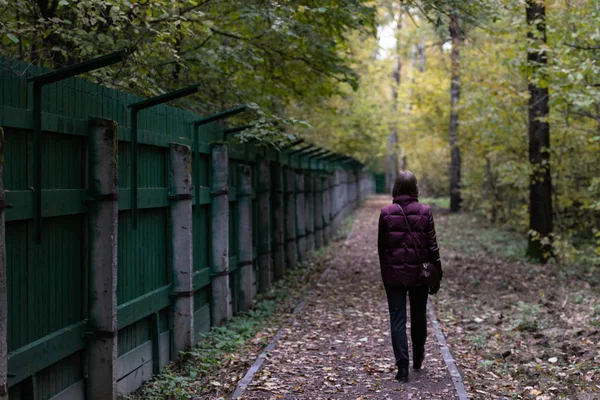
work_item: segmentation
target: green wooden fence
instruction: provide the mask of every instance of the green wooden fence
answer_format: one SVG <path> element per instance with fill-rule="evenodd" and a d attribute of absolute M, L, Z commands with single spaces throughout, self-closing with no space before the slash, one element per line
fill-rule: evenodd
<path fill-rule="evenodd" d="M 190 298 L 192 309 L 189 321 L 193 329 L 193 344 L 213 325 L 219 293 L 213 285 L 217 277 L 228 277 L 231 313 L 244 311 L 247 288 L 251 288 L 250 297 L 269 288 L 270 283 L 306 256 L 306 252 L 326 244 L 342 221 L 374 188 L 373 179 L 353 163 L 310 160 L 300 154 L 289 156 L 292 150 L 280 152 L 251 144 L 228 145 L 227 197 L 229 202 L 227 272 L 219 273 L 211 266 L 215 193 L 212 180 L 215 164 L 213 143 L 223 140 L 225 126 L 217 122 L 201 126 L 195 146 L 193 124 L 200 116 L 164 104 L 138 113 L 138 229 L 132 228 L 131 145 L 131 122 L 127 107 L 141 98 L 73 77 L 44 87 L 42 101 L 42 164 L 41 242 L 34 240 L 34 168 L 31 99 L 27 78 L 47 70 L 0 57 L 0 125 L 4 139 L 4 173 L 6 264 L 6 288 L 8 319 L 4 324 L 8 352 L 8 380 L 10 399 L 102 399 L 133 391 L 179 353 L 178 338 L 186 335 L 174 320 L 189 318 L 178 314 L 180 298 Z M 104 200 L 116 202 L 118 211 L 114 263 L 116 304 L 98 312 L 94 305 L 99 300 L 94 290 L 97 273 L 92 248 L 98 238 L 111 239 L 96 228 L 94 216 L 102 200 L 92 193 L 93 184 L 94 117 L 115 122 L 118 126 L 118 195 Z M 174 204 L 191 207 L 191 273 L 188 277 L 191 291 L 176 291 L 174 253 L 181 250 L 173 239 Z M 173 144 L 189 145 L 192 199 L 173 192 Z M 114 356 L 106 360 L 106 366 L 95 363 L 90 348 L 114 344 Z M 98 316 L 116 316 L 116 329 L 99 329 L 94 322 Z M 250 231 L 238 223 L 244 212 L 250 212 L 250 224 L 257 228 Z M 242 190 L 245 172 L 250 169 L 251 190 Z M 109 396 L 96 394 L 95 387 L 105 387 Z M 245 255 L 248 239 L 251 244 L 251 258 Z"/>

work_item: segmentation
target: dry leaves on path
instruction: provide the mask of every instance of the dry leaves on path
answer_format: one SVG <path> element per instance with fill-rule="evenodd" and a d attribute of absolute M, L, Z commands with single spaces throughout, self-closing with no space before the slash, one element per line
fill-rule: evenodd
<path fill-rule="evenodd" d="M 421 372 L 411 372 L 409 384 L 402 384 L 394 380 L 395 369 L 389 329 L 389 317 L 386 298 L 380 276 L 376 243 L 379 209 L 388 202 L 378 198 L 366 202 L 357 212 L 352 235 L 345 245 L 339 245 L 331 250 L 337 252 L 330 270 L 310 296 L 306 305 L 292 326 L 286 328 L 285 334 L 255 377 L 245 394 L 244 399 L 274 398 L 294 399 L 455 399 L 454 388 L 434 337 L 430 336 L 427 345 L 425 367 Z"/>

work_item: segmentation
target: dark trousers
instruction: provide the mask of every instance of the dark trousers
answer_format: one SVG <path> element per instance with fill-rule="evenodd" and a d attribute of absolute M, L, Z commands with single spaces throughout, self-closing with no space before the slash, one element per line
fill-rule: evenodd
<path fill-rule="evenodd" d="M 411 336 L 413 351 L 413 356 L 415 358 L 424 356 L 424 348 L 426 339 L 427 331 L 426 309 L 428 294 L 428 286 L 413 286 L 411 287 L 385 287 L 386 291 L 390 315 L 391 333 L 392 343 L 397 367 L 404 366 L 408 367 L 409 363 L 409 358 L 406 328 L 407 317 L 406 308 L 406 298 L 408 294 L 410 304 L 411 326 Z"/>

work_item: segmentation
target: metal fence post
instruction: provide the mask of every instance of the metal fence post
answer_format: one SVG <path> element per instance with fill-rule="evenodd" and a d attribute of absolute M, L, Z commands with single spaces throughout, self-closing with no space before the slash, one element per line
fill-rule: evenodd
<path fill-rule="evenodd" d="M 285 221 L 285 232 L 286 247 L 285 251 L 286 263 L 287 268 L 295 269 L 297 266 L 297 256 L 296 233 L 295 199 L 294 172 L 291 167 L 285 167 L 285 212 L 286 216 Z"/>
<path fill-rule="evenodd" d="M 6 200 L 4 194 L 4 131 L 0 126 L 0 399 L 4 400 L 8 399 L 7 368 L 7 316 L 8 312 L 7 295 L 6 253 L 6 248 L 5 241 L 6 237 L 5 218 L 4 211 L 6 207 Z"/>
<path fill-rule="evenodd" d="M 252 191 L 251 170 L 249 166 L 245 165 L 240 165 L 238 169 L 239 175 L 239 185 L 237 194 L 238 200 L 238 213 L 237 230 L 239 247 L 238 252 L 238 265 L 240 269 L 239 276 L 240 287 L 239 308 L 242 311 L 247 311 L 252 307 L 253 293 L 253 260 L 252 227 Z"/>
<path fill-rule="evenodd" d="M 212 326 L 220 326 L 227 322 L 232 315 L 231 294 L 229 284 L 229 211 L 228 186 L 228 152 L 226 144 L 214 144 L 211 150 L 212 175 L 211 184 L 211 244 L 212 250 L 211 255 L 212 277 Z"/>
<path fill-rule="evenodd" d="M 294 182 L 296 190 L 295 203 L 296 225 L 297 250 L 298 254 L 298 261 L 304 261 L 306 254 L 306 227 L 305 208 L 304 175 L 302 169 L 297 169 L 294 173 Z"/>
<path fill-rule="evenodd" d="M 118 134 L 116 122 L 104 119 L 94 118 L 89 121 L 90 177 L 90 196 L 91 200 L 90 225 L 90 262 L 89 285 L 89 315 L 88 330 L 90 334 L 87 350 L 88 369 L 87 390 L 89 398 L 93 400 L 116 399 L 117 395 L 116 374 L 117 352 L 117 297 L 116 293 L 117 277 L 118 189 L 117 158 Z"/>
<path fill-rule="evenodd" d="M 270 289 L 273 277 L 273 268 L 271 258 L 271 206 L 270 201 L 271 189 L 271 176 L 270 161 L 262 159 L 258 161 L 258 191 L 257 195 L 258 207 L 258 223 L 260 227 L 260 233 L 258 236 L 258 254 L 259 276 L 259 286 L 260 292 L 265 292 Z"/>
<path fill-rule="evenodd" d="M 272 250 L 273 272 L 273 277 L 274 281 L 282 279 L 285 271 L 285 253 L 284 249 L 285 237 L 284 191 L 284 176 L 282 164 L 279 162 L 273 162 L 271 165 L 271 172 L 272 189 L 271 193 L 272 203 Z"/>
<path fill-rule="evenodd" d="M 173 284 L 175 299 L 173 310 L 173 325 L 174 345 L 177 352 L 192 348 L 194 343 L 194 323 L 193 319 L 194 309 L 192 247 L 192 201 L 191 150 L 189 146 L 172 143 L 170 149 L 170 217 L 172 270 Z"/>

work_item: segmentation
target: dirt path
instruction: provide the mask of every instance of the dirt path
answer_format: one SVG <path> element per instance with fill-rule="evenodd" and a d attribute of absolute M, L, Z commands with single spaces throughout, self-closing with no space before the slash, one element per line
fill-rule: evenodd
<path fill-rule="evenodd" d="M 456 399 L 455 390 L 443 360 L 435 336 L 430 333 L 426 348 L 426 360 L 422 372 L 411 371 L 409 384 L 402 384 L 394 380 L 395 370 L 389 330 L 389 317 L 385 295 L 380 277 L 376 246 L 378 210 L 388 202 L 388 198 L 378 197 L 366 202 L 358 212 L 351 236 L 345 245 L 339 246 L 339 252 L 328 273 L 311 294 L 303 310 L 297 317 L 295 324 L 287 329 L 281 340 L 253 379 L 245 394 L 245 399 L 380 399 Z"/>

